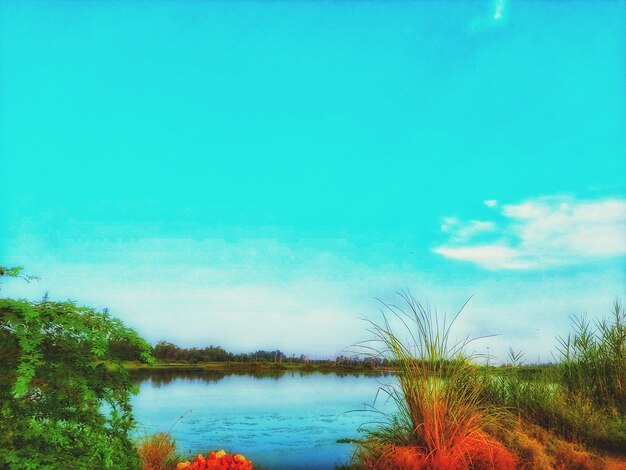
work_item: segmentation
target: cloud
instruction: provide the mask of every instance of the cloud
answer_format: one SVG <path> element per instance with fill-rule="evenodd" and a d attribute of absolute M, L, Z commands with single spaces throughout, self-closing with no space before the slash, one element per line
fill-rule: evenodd
<path fill-rule="evenodd" d="M 462 242 L 472 237 L 483 233 L 496 231 L 497 227 L 495 223 L 490 221 L 475 220 L 471 220 L 468 222 L 463 222 L 454 217 L 448 217 L 443 219 L 441 229 L 444 233 L 450 233 L 456 242 Z"/>
<path fill-rule="evenodd" d="M 482 16 L 474 18 L 470 24 L 470 32 L 477 33 L 490 29 L 505 23 L 506 17 L 505 13 L 506 7 L 506 0 L 494 0 L 492 8 L 488 12 L 487 16 Z"/>
<path fill-rule="evenodd" d="M 593 260 L 617 257 L 626 255 L 626 199 L 615 198 L 591 201 L 585 201 L 563 196 L 551 196 L 526 200 L 518 204 L 509 204 L 501 207 L 500 213 L 505 222 L 498 225 L 493 222 L 472 220 L 465 222 L 455 218 L 443 218 L 442 231 L 451 237 L 444 245 L 436 247 L 433 251 L 447 258 L 471 262 L 488 269 L 529 269 L 585 263 Z M 492 238 L 489 242 L 478 236 L 490 231 Z M 484 203 L 493 209 L 498 205 L 490 200 Z"/>
<path fill-rule="evenodd" d="M 498 21 L 502 19 L 503 17 L 505 2 L 504 0 L 497 0 L 495 3 L 495 10 L 493 15 L 493 19 L 494 21 Z"/>
<path fill-rule="evenodd" d="M 492 245 L 483 245 L 481 246 L 453 247 L 439 247 L 434 250 L 437 253 L 448 258 L 459 260 L 472 262 L 488 269 L 527 269 L 531 267 L 528 263 L 517 259 L 517 251 L 506 246 Z"/>

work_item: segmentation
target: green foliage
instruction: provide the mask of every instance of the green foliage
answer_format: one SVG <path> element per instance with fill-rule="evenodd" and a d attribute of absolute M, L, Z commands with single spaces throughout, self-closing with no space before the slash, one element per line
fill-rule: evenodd
<path fill-rule="evenodd" d="M 574 331 L 565 338 L 559 338 L 561 380 L 571 396 L 580 396 L 590 399 L 599 407 L 607 407 L 622 414 L 626 414 L 626 313 L 620 302 L 616 301 L 610 318 L 597 321 L 593 325 L 584 317 L 573 317 Z"/>
<path fill-rule="evenodd" d="M 626 422 L 623 418 L 607 412 L 605 408 L 596 406 L 592 401 L 579 395 L 569 395 L 562 384 L 540 378 L 533 380 L 529 380 L 511 374 L 504 376 L 490 377 L 487 395 L 487 400 L 508 408 L 524 421 L 536 424 L 566 439 L 585 443 L 595 447 L 616 450 L 626 448 Z"/>
<path fill-rule="evenodd" d="M 573 331 L 565 338 L 558 338 L 561 357 L 555 371 L 542 367 L 542 374 L 531 378 L 519 364 L 521 357 L 520 353 L 510 352 L 510 363 L 506 368 L 506 373 L 488 377 L 488 386 L 485 390 L 487 400 L 508 407 L 521 418 L 539 425 L 565 438 L 584 442 L 593 446 L 616 450 L 626 448 L 626 427 L 624 386 L 626 382 L 626 342 L 625 315 L 620 303 L 616 302 L 610 320 L 596 321 L 595 326 L 583 317 L 573 319 Z"/>
<path fill-rule="evenodd" d="M 21 274 L 24 268 L 22 266 L 14 267 L 10 267 L 0 266 L 0 278 L 7 277 L 20 278 L 28 282 L 32 280 L 39 280 L 38 276 L 29 275 L 25 275 Z"/>
<path fill-rule="evenodd" d="M 157 360 L 168 361 L 181 361 L 194 363 L 203 362 L 227 362 L 236 360 L 236 356 L 226 351 L 222 348 L 218 346 L 211 346 L 203 348 L 182 348 L 172 343 L 159 341 L 153 349 L 153 355 Z"/>
<path fill-rule="evenodd" d="M 268 351 L 262 350 L 250 353 L 233 354 L 218 346 L 210 346 L 202 348 L 193 347 L 191 348 L 183 348 L 169 342 L 163 341 L 159 341 L 154 347 L 152 353 L 155 358 L 160 361 L 173 362 L 201 363 L 206 362 L 266 362 L 281 363 L 287 361 L 287 357 L 279 350 Z M 302 360 L 289 359 L 290 362 L 300 363 Z"/>
<path fill-rule="evenodd" d="M 137 353 L 135 359 L 147 362 L 152 361 L 149 345 L 118 319 L 86 307 L 80 307 L 72 302 L 53 302 L 46 300 L 35 302 L 2 298 L 0 302 L 0 468 L 137 468 L 139 464 L 137 452 L 128 434 L 134 424 L 129 400 L 133 387 L 121 362 L 122 358 L 109 348 L 113 342 L 125 342 L 134 346 Z"/>

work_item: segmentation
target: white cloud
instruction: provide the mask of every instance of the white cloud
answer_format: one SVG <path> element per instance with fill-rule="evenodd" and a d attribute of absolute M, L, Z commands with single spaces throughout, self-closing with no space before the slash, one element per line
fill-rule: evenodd
<path fill-rule="evenodd" d="M 498 207 L 497 206 L 498 204 L 497 200 L 493 199 L 489 199 L 491 200 L 485 200 L 484 203 L 487 207 L 492 208 Z"/>
<path fill-rule="evenodd" d="M 453 247 L 438 247 L 433 251 L 448 258 L 473 262 L 488 269 L 527 269 L 532 267 L 529 263 L 518 259 L 517 251 L 506 246 L 492 245 L 483 245 L 481 246 Z"/>
<path fill-rule="evenodd" d="M 502 19 L 505 5 L 505 1 L 503 0 L 497 0 L 495 3 L 495 10 L 493 16 L 494 21 L 498 21 Z"/>
<path fill-rule="evenodd" d="M 479 234 L 496 231 L 497 227 L 495 223 L 491 221 L 471 220 L 468 222 L 464 222 L 454 217 L 448 217 L 443 219 L 441 227 L 441 230 L 446 233 L 450 233 L 456 242 L 461 242 Z"/>
<path fill-rule="evenodd" d="M 441 230 L 444 232 L 450 232 L 454 230 L 461 222 L 460 220 L 454 217 L 445 217 L 442 221 Z"/>
<path fill-rule="evenodd" d="M 448 258 L 471 262 L 488 269 L 527 269 L 576 264 L 599 259 L 626 255 L 626 200 L 617 198 L 591 201 L 583 201 L 568 197 L 551 196 L 526 200 L 518 204 L 503 205 L 500 211 L 505 220 L 500 231 L 494 222 L 472 220 L 465 222 L 455 219 L 454 225 L 448 224 L 442 231 L 451 235 L 447 243 L 434 249 L 436 253 Z M 476 240 L 476 236 L 490 231 L 495 239 L 490 241 Z M 493 207 L 485 201 L 487 207 Z"/>
<path fill-rule="evenodd" d="M 506 12 L 506 0 L 495 0 L 492 7 L 486 12 L 487 16 L 482 15 L 473 19 L 470 24 L 469 29 L 471 33 L 478 33 L 504 24 L 508 15 Z"/>

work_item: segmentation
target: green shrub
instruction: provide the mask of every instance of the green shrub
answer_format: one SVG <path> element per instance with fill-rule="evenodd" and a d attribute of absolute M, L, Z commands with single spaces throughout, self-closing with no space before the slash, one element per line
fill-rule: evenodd
<path fill-rule="evenodd" d="M 135 447 L 129 437 L 129 431 L 134 425 L 129 398 L 133 388 L 121 363 L 122 359 L 109 349 L 111 342 L 127 342 L 139 352 L 136 359 L 151 362 L 150 346 L 133 331 L 111 316 L 70 302 L 53 302 L 46 300 L 35 302 L 2 298 L 0 302 L 0 467 L 21 469 L 70 468 L 138 468 L 139 460 Z"/>

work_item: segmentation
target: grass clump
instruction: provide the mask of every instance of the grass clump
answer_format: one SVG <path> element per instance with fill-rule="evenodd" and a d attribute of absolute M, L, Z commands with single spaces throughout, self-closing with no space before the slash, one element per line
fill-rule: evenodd
<path fill-rule="evenodd" d="M 384 304 L 387 310 L 381 324 L 370 322 L 372 332 L 375 337 L 374 343 L 360 344 L 367 353 L 394 363 L 398 369 L 398 384 L 386 386 L 380 389 L 394 400 L 398 410 L 396 414 L 386 416 L 378 428 L 369 431 L 357 450 L 357 457 L 366 468 L 386 469 L 411 468 L 453 469 L 460 468 L 515 468 L 517 458 L 494 437 L 508 423 L 510 415 L 487 401 L 483 390 L 484 382 L 478 367 L 464 351 L 470 340 L 454 341 L 450 340 L 450 330 L 463 308 L 448 322 L 445 316 L 441 319 L 407 293 L 400 293 L 404 307 Z M 399 325 L 399 330 L 392 327 L 392 323 Z M 399 337 L 400 330 L 407 338 Z"/>
<path fill-rule="evenodd" d="M 142 470 L 171 470 L 176 468 L 177 463 L 180 459 L 176 451 L 175 443 L 168 434 L 160 432 L 143 438 L 138 442 L 138 452 L 141 459 Z"/>

